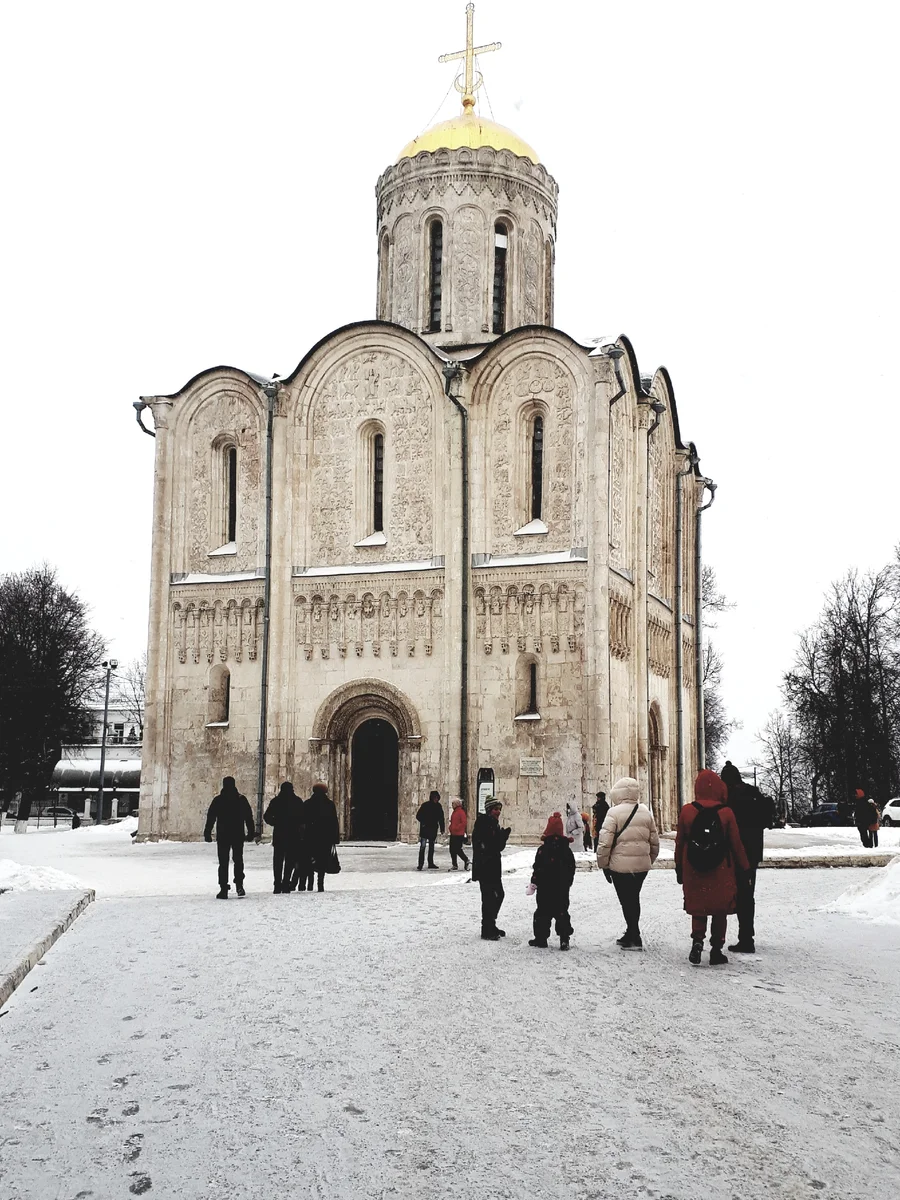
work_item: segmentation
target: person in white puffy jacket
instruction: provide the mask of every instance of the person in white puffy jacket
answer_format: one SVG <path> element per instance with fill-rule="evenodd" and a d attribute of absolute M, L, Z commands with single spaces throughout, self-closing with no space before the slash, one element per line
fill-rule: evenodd
<path fill-rule="evenodd" d="M 599 833 L 597 849 L 597 864 L 614 886 L 626 921 L 626 931 L 616 942 L 624 950 L 643 950 L 640 928 L 640 892 L 647 874 L 659 853 L 659 837 L 653 816 L 648 806 L 640 802 L 639 784 L 635 779 L 626 777 L 615 782 L 609 797 L 610 807 Z"/>

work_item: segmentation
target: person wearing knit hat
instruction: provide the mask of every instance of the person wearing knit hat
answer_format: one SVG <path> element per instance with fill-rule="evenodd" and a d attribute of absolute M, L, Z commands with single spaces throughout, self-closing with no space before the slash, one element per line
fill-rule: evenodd
<path fill-rule="evenodd" d="M 739 873 L 738 880 L 737 912 L 739 931 L 737 942 L 729 946 L 730 952 L 755 954 L 755 890 L 757 870 L 764 853 L 764 829 L 772 827 L 775 817 L 774 804 L 754 786 L 744 782 L 741 771 L 727 760 L 721 771 L 721 780 L 727 785 L 728 804 L 735 816 L 739 832 L 750 866 L 750 871 Z"/>
<path fill-rule="evenodd" d="M 536 887 L 536 908 L 533 920 L 534 937 L 529 940 L 529 946 L 547 949 L 552 922 L 555 922 L 556 933 L 560 940 L 560 950 L 568 951 L 573 930 L 569 914 L 569 895 L 576 868 L 575 859 L 571 847 L 572 838 L 565 834 L 561 814 L 555 811 L 549 819 L 534 861 L 531 883 Z"/>
<path fill-rule="evenodd" d="M 700 965 L 707 924 L 711 918 L 709 965 L 724 965 L 729 961 L 722 951 L 726 938 L 728 915 L 737 912 L 737 871 L 748 872 L 750 867 L 741 839 L 735 815 L 728 806 L 728 791 L 720 776 L 709 770 L 702 770 L 696 778 L 694 787 L 695 801 L 684 806 L 679 816 L 675 848 L 676 879 L 683 886 L 684 910 L 692 916 L 692 947 L 688 958 L 692 965 Z"/>
<path fill-rule="evenodd" d="M 640 893 L 649 871 L 659 854 L 659 837 L 653 816 L 648 806 L 642 802 L 639 783 L 631 777 L 624 777 L 615 783 L 610 794 L 611 805 L 600 828 L 597 846 L 597 864 L 615 888 L 626 923 L 626 931 L 616 942 L 623 950 L 640 951 L 643 947 L 640 925 Z"/>
<path fill-rule="evenodd" d="M 510 828 L 501 828 L 499 822 L 502 803 L 494 797 L 486 797 L 484 813 L 479 813 L 474 825 L 472 836 L 472 879 L 478 881 L 481 892 L 482 910 L 481 939 L 494 941 L 506 936 L 504 931 L 497 927 L 496 920 L 505 897 L 502 881 L 501 857 L 511 832 Z"/>

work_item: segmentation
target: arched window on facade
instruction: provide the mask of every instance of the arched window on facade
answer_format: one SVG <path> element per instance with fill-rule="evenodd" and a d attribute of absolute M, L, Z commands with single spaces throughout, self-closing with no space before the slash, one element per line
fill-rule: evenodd
<path fill-rule="evenodd" d="M 522 655 L 517 663 L 516 680 L 516 719 L 535 719 L 539 717 L 539 669 L 537 659 L 530 655 Z"/>
<path fill-rule="evenodd" d="M 494 333 L 504 333 L 506 328 L 507 284 L 507 262 L 509 235 L 508 226 L 502 222 L 496 222 L 494 230 L 494 261 L 492 307 L 492 328 Z"/>
<path fill-rule="evenodd" d="M 237 487 L 238 481 L 237 458 L 237 449 L 233 446 L 228 446 L 225 451 L 226 460 L 225 465 L 225 474 L 226 530 L 225 543 L 236 542 L 237 524 Z"/>
<path fill-rule="evenodd" d="M 544 436 L 544 422 L 542 416 L 538 415 L 532 419 L 529 443 L 530 455 L 530 520 L 542 519 Z"/>
<path fill-rule="evenodd" d="M 431 220 L 429 227 L 429 319 L 428 328 L 430 332 L 439 332 L 442 327 L 442 275 L 443 253 L 443 230 L 442 223 L 439 219 Z"/>
<path fill-rule="evenodd" d="M 373 532 L 381 532 L 384 528 L 384 507 L 383 503 L 384 491 L 384 433 L 376 432 L 372 439 L 372 526 Z"/>
<path fill-rule="evenodd" d="M 229 723 L 230 715 L 230 673 L 228 667 L 223 664 L 217 664 L 210 668 L 208 686 L 208 725 L 223 725 Z"/>

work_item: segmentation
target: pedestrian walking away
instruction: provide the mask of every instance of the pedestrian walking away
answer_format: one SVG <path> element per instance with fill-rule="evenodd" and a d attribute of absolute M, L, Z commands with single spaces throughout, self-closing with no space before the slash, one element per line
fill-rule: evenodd
<path fill-rule="evenodd" d="M 639 783 L 634 778 L 626 777 L 615 782 L 610 795 L 612 805 L 605 816 L 598 839 L 597 864 L 614 887 L 626 922 L 625 932 L 616 942 L 623 950 L 640 951 L 643 947 L 640 925 L 640 893 L 649 871 L 659 854 L 659 838 L 656 824 L 649 806 L 642 802 Z"/>
<path fill-rule="evenodd" d="M 505 931 L 497 927 L 496 920 L 505 896 L 502 881 L 501 857 L 511 832 L 510 828 L 501 828 L 498 822 L 503 804 L 494 797 L 486 797 L 485 812 L 478 815 L 473 829 L 472 840 L 472 879 L 478 881 L 480 887 L 482 908 L 481 937 L 486 940 L 496 940 L 505 936 Z"/>
<path fill-rule="evenodd" d="M 609 808 L 607 801 L 605 792 L 599 790 L 596 794 L 595 802 L 592 807 L 593 825 L 593 849 L 596 853 L 598 846 L 599 834 Z"/>
<path fill-rule="evenodd" d="M 534 861 L 531 881 L 536 889 L 536 908 L 533 919 L 533 938 L 529 940 L 529 946 L 547 949 L 552 921 L 560 941 L 560 950 L 568 951 L 573 930 L 569 913 L 569 896 L 576 869 L 575 859 L 571 846 L 572 839 L 565 834 L 561 814 L 555 811 L 549 819 Z"/>
<path fill-rule="evenodd" d="M 870 829 L 871 819 L 871 812 L 866 792 L 862 789 L 856 789 L 854 796 L 854 821 L 864 848 L 870 848 L 872 844 Z"/>
<path fill-rule="evenodd" d="M 234 881 L 238 897 L 244 897 L 244 867 L 243 854 L 244 842 L 253 840 L 255 833 L 253 814 L 247 798 L 238 792 L 234 777 L 224 777 L 221 791 L 211 802 L 207 815 L 204 836 L 206 842 L 212 842 L 214 826 L 218 855 L 218 873 L 219 891 L 216 898 L 227 899 L 229 891 L 229 860 L 233 859 Z"/>
<path fill-rule="evenodd" d="M 313 871 L 317 879 L 317 891 L 324 892 L 324 875 L 335 873 L 339 870 L 336 848 L 340 840 L 338 817 L 334 804 L 328 795 L 327 786 L 324 782 L 317 782 L 313 787 L 311 796 L 305 802 L 303 812 L 306 845 L 310 858 L 308 881 L 309 890 L 312 890 Z"/>
<path fill-rule="evenodd" d="M 581 812 L 582 824 L 582 834 L 583 848 L 586 853 L 592 851 L 592 837 L 590 817 L 587 812 Z"/>
<path fill-rule="evenodd" d="M 755 953 L 755 891 L 758 867 L 764 852 L 764 829 L 772 828 L 775 818 L 774 803 L 760 792 L 755 786 L 745 783 L 738 768 L 727 760 L 720 775 L 727 788 L 729 806 L 735 815 L 741 840 L 749 863 L 749 871 L 738 873 L 737 913 L 739 930 L 737 942 L 727 948 L 736 953 Z"/>
<path fill-rule="evenodd" d="M 445 828 L 444 814 L 441 802 L 440 792 L 432 790 L 427 801 L 421 805 L 417 813 L 420 831 L 418 865 L 417 869 L 421 871 L 425 864 L 425 856 L 427 847 L 429 869 L 439 869 L 434 861 L 434 851 L 436 839 L 439 831 L 443 835 Z"/>
<path fill-rule="evenodd" d="M 688 958 L 692 965 L 700 965 L 707 924 L 711 919 L 709 965 L 723 965 L 729 961 L 722 951 L 726 939 L 728 915 L 737 912 L 737 871 L 749 871 L 750 865 L 742 844 L 735 815 L 727 805 L 728 791 L 720 777 L 709 769 L 699 772 L 694 787 L 695 800 L 682 808 L 679 818 L 675 846 L 676 879 L 683 888 L 684 910 L 692 916 L 692 947 Z"/>
<path fill-rule="evenodd" d="M 464 849 L 464 845 L 467 828 L 467 814 L 462 802 L 457 796 L 451 799 L 451 812 L 449 824 L 449 847 L 452 865 L 449 869 L 454 871 L 458 870 L 458 859 L 461 857 L 465 871 L 469 869 L 470 863 Z"/>
<path fill-rule="evenodd" d="M 281 785 L 279 793 L 270 802 L 264 814 L 264 821 L 273 828 L 273 857 L 274 893 L 286 893 L 292 891 L 298 879 L 301 840 L 304 821 L 304 802 L 295 792 L 292 784 L 288 780 Z"/>
<path fill-rule="evenodd" d="M 869 799 L 869 815 L 870 823 L 868 828 L 870 836 L 869 841 L 870 848 L 877 848 L 879 844 L 878 837 L 878 832 L 880 825 L 880 812 L 874 799 Z"/>

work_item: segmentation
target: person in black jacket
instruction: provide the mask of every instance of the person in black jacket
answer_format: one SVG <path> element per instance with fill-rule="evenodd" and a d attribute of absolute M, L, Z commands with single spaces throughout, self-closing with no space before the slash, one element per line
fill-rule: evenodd
<path fill-rule="evenodd" d="M 244 881 L 243 847 L 245 839 L 251 841 L 255 835 L 253 814 L 248 800 L 238 792 L 234 777 L 224 777 L 221 791 L 213 800 L 208 811 L 204 835 L 206 841 L 211 843 L 213 826 L 215 825 L 219 866 L 218 877 L 220 888 L 216 898 L 228 899 L 229 856 L 233 857 L 235 887 L 239 897 L 245 896 Z"/>
<path fill-rule="evenodd" d="M 304 802 L 297 796 L 291 783 L 284 781 L 278 794 L 270 802 L 264 814 L 264 821 L 273 827 L 273 868 L 275 893 L 286 893 L 293 890 L 299 869 L 300 849 L 303 828 Z"/>
<path fill-rule="evenodd" d="M 871 818 L 870 804 L 864 789 L 856 789 L 853 797 L 854 809 L 854 822 L 857 828 L 863 848 L 869 848 L 873 845 L 870 830 Z"/>
<path fill-rule="evenodd" d="M 552 920 L 555 921 L 556 932 L 560 939 L 560 950 L 568 951 L 573 929 L 569 914 L 569 895 L 576 868 L 575 859 L 570 844 L 572 839 L 565 835 L 561 814 L 555 811 L 550 817 L 535 858 L 531 883 L 536 887 L 536 909 L 533 920 L 534 937 L 529 940 L 529 946 L 547 949 Z"/>
<path fill-rule="evenodd" d="M 326 783 L 318 782 L 313 787 L 311 797 L 304 803 L 304 818 L 307 848 L 311 859 L 311 869 L 308 877 L 310 890 L 312 890 L 312 870 L 317 874 L 317 891 L 324 892 L 324 879 L 331 856 L 340 839 L 339 823 L 334 803 L 328 795 Z"/>
<path fill-rule="evenodd" d="M 472 835 L 472 878 L 478 881 L 481 890 L 482 912 L 481 937 L 486 940 L 496 940 L 505 936 L 505 931 L 497 927 L 496 920 L 505 896 L 502 881 L 501 856 L 511 832 L 510 828 L 500 829 L 499 818 L 502 807 L 501 801 L 489 796 L 485 804 L 485 812 L 477 816 Z"/>
<path fill-rule="evenodd" d="M 741 840 L 750 865 L 749 872 L 737 872 L 737 913 L 739 925 L 738 941 L 727 948 L 736 953 L 755 953 L 755 887 L 758 866 L 764 854 L 764 829 L 772 827 L 774 819 L 774 806 L 771 800 L 763 795 L 755 786 L 745 783 L 739 770 L 727 760 L 720 775 L 728 790 L 728 804 L 735 816 Z"/>
<path fill-rule="evenodd" d="M 600 831 L 610 807 L 606 799 L 606 794 L 602 791 L 597 791 L 595 802 L 592 807 L 593 821 L 593 850 L 597 852 Z"/>
<path fill-rule="evenodd" d="M 419 872 L 424 868 L 426 845 L 428 852 L 428 869 L 439 869 L 434 861 L 434 852 L 436 839 L 439 831 L 443 835 L 445 827 L 445 822 L 440 793 L 433 789 L 429 796 L 429 800 L 421 805 L 417 813 L 420 830 L 418 868 Z"/>

